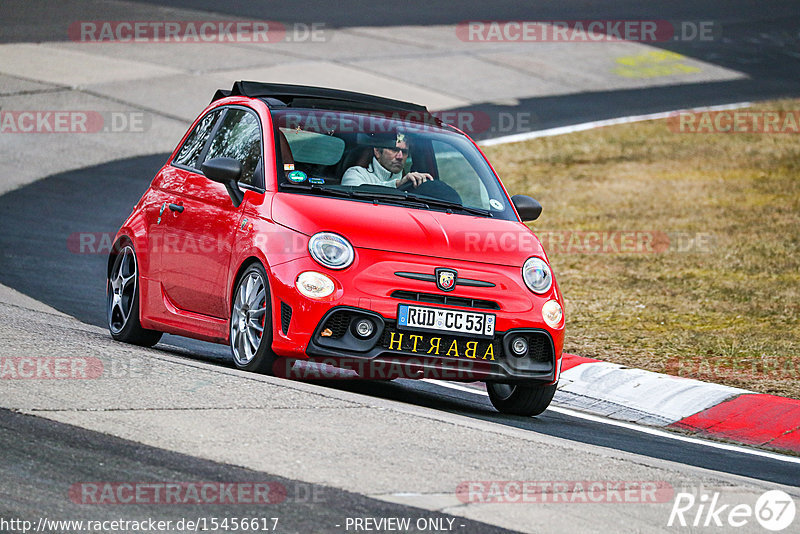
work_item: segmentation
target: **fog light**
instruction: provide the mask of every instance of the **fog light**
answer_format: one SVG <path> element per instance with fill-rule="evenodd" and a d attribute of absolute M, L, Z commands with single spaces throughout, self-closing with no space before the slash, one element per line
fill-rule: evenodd
<path fill-rule="evenodd" d="M 542 312 L 543 319 L 550 328 L 556 328 L 562 320 L 563 312 L 559 303 L 555 300 L 549 300 L 543 305 Z"/>
<path fill-rule="evenodd" d="M 375 324 L 371 320 L 367 319 L 361 319 L 356 322 L 355 327 L 355 331 L 358 336 L 362 338 L 366 338 L 371 337 L 375 330 Z"/>
<path fill-rule="evenodd" d="M 523 336 L 519 336 L 514 338 L 511 344 L 511 348 L 512 352 L 515 356 L 520 357 L 524 356 L 528 351 L 528 342 Z"/>

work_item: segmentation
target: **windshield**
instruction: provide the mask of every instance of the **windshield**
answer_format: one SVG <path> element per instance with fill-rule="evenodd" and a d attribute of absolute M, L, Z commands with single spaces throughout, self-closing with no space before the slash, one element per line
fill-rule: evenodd
<path fill-rule="evenodd" d="M 496 177 L 480 152 L 464 135 L 434 125 L 404 120 L 387 114 L 328 111 L 309 109 L 279 109 L 271 111 L 275 131 L 279 186 L 282 192 L 319 195 L 408 206 L 412 208 L 455 212 L 511 220 L 517 219 Z"/>

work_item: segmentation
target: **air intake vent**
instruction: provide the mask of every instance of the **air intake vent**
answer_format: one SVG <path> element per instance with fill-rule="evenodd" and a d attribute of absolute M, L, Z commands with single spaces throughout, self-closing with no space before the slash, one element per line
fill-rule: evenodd
<path fill-rule="evenodd" d="M 289 305 L 284 302 L 281 302 L 281 329 L 284 335 L 288 335 L 292 314 L 292 309 Z"/>
<path fill-rule="evenodd" d="M 528 356 L 531 360 L 539 362 L 548 362 L 553 360 L 553 354 L 550 341 L 547 335 L 539 333 L 540 334 L 530 334 L 527 336 L 529 347 Z"/>
<path fill-rule="evenodd" d="M 458 297 L 450 295 L 445 295 L 425 293 L 402 290 L 396 290 L 391 295 L 391 297 L 398 299 L 427 303 L 441 304 L 449 306 L 467 307 L 481 309 L 500 310 L 499 304 L 493 301 Z"/>
<path fill-rule="evenodd" d="M 352 319 L 356 314 L 352 312 L 344 310 L 345 311 L 338 311 L 330 316 L 325 323 L 324 328 L 331 330 L 330 338 L 337 339 L 343 337 L 350 325 Z"/>

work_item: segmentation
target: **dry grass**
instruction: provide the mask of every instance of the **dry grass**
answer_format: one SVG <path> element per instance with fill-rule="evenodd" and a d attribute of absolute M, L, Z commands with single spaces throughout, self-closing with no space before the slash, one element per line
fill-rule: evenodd
<path fill-rule="evenodd" d="M 577 231 L 656 231 L 672 237 L 670 250 L 654 253 L 588 253 L 555 247 L 548 251 L 566 301 L 568 352 L 623 364 L 800 399 L 800 134 L 692 134 L 671 132 L 665 121 L 648 121 L 488 148 L 487 153 L 510 192 L 531 194 L 545 205 L 542 217 L 531 226 L 537 234 Z M 676 250 L 676 237 L 697 236 L 710 238 L 710 246 L 695 246 L 689 251 Z M 800 99 L 757 104 L 753 110 L 799 110 Z"/>

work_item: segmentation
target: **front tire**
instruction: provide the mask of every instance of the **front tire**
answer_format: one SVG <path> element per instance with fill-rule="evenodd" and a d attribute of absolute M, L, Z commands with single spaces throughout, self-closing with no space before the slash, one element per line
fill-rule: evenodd
<path fill-rule="evenodd" d="M 277 358 L 271 348 L 272 337 L 271 299 L 265 270 L 260 263 L 253 263 L 240 277 L 233 296 L 230 325 L 230 345 L 236 367 L 240 369 L 274 376 L 273 367 Z"/>
<path fill-rule="evenodd" d="M 118 341 L 141 346 L 152 347 L 161 339 L 163 333 L 142 328 L 139 317 L 140 309 L 140 293 L 138 263 L 132 244 L 124 243 L 116 254 L 107 282 L 107 322 L 112 338 Z"/>
<path fill-rule="evenodd" d="M 543 413 L 550 404 L 556 390 L 557 384 L 547 385 L 525 385 L 490 382 L 486 383 L 490 401 L 499 412 L 512 415 L 533 416 Z"/>

